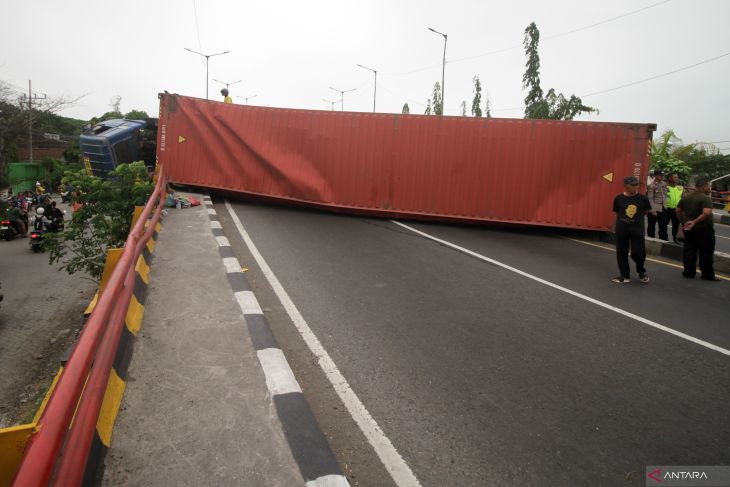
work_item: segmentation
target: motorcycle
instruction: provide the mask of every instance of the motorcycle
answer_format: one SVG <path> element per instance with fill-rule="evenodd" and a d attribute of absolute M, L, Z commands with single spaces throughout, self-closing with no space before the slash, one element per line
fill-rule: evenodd
<path fill-rule="evenodd" d="M 7 241 L 11 240 L 21 233 L 18 227 L 16 222 L 12 222 L 7 220 L 2 220 L 0 223 L 0 238 L 1 238 Z"/>
<path fill-rule="evenodd" d="M 34 253 L 37 253 L 43 251 L 42 243 L 44 232 L 43 230 L 37 231 L 39 230 L 33 230 L 30 234 L 29 246 Z"/>

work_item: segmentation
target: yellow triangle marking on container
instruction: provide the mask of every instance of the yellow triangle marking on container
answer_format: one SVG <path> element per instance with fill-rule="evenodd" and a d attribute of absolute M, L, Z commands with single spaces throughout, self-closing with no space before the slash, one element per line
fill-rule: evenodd
<path fill-rule="evenodd" d="M 179 137 L 178 135 L 178 143 L 182 143 L 186 141 L 186 138 L 185 137 L 180 135 Z"/>
<path fill-rule="evenodd" d="M 609 172 L 611 173 L 604 174 L 602 177 L 609 182 L 613 182 L 614 174 L 613 172 Z"/>

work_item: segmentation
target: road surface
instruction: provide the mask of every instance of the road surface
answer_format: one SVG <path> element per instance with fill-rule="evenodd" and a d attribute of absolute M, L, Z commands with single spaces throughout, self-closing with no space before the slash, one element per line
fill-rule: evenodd
<path fill-rule="evenodd" d="M 721 465 L 730 463 L 730 415 L 726 414 L 730 397 L 730 330 L 727 311 L 730 283 L 682 279 L 676 266 L 648 262 L 652 283 L 619 285 L 609 281 L 617 273 L 614 252 L 565 238 L 555 231 L 405 222 L 407 228 L 390 221 L 239 202 L 231 206 L 274 275 L 374 421 L 421 485 L 643 485 L 646 465 Z M 276 336 L 351 481 L 360 485 L 394 485 L 393 479 L 377 457 L 399 463 L 365 437 L 348 412 L 348 404 L 337 398 L 254 257 L 249 251 L 222 201 L 214 199 L 223 227 L 249 277 Z"/>
<path fill-rule="evenodd" d="M 33 415 L 37 401 L 42 395 L 58 368 L 61 355 L 73 342 L 83 322 L 83 312 L 96 289 L 95 283 L 79 274 L 71 276 L 48 263 L 48 254 L 35 254 L 29 249 L 28 238 L 17 237 L 11 241 L 0 240 L 0 279 L 4 299 L 0 305 L 0 391 L 0 427 L 12 425 Z M 66 205 L 58 205 L 64 210 Z"/>

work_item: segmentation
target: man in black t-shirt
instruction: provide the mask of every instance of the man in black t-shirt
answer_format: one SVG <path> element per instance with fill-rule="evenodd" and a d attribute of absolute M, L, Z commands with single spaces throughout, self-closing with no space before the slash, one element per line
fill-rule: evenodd
<path fill-rule="evenodd" d="M 641 283 L 649 283 L 649 278 L 644 267 L 646 255 L 644 236 L 644 219 L 647 212 L 656 215 L 651 206 L 649 199 L 644 195 L 638 193 L 639 182 L 637 177 L 631 176 L 624 179 L 625 191 L 614 198 L 613 209 L 617 216 L 615 226 L 617 259 L 620 275 L 611 281 L 618 283 L 630 283 L 629 249 L 631 249 L 631 257 L 636 264 L 636 268 Z"/>

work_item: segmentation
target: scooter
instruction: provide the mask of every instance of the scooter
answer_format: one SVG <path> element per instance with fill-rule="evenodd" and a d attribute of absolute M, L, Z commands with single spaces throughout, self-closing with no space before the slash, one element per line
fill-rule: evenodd
<path fill-rule="evenodd" d="M 41 252 L 43 249 L 42 244 L 43 236 L 45 232 L 43 231 L 34 230 L 30 232 L 30 236 L 29 245 L 32 251 L 35 253 Z"/>

